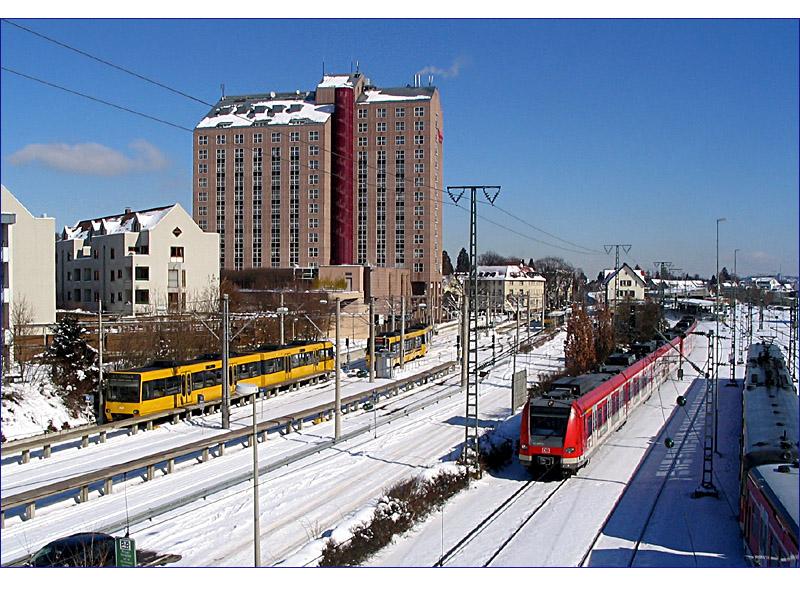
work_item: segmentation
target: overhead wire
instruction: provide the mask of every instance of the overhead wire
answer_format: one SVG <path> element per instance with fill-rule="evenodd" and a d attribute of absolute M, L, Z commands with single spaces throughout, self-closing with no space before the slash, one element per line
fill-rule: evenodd
<path fill-rule="evenodd" d="M 1 19 L 6 23 L 54 44 L 100 63 L 128 74 L 153 85 L 199 103 L 213 108 L 214 104 L 168 85 L 96 56 L 90 53 L 26 27 L 8 19 Z M 479 204 L 492 206 L 509 216 L 535 230 L 543 233 L 553 238 L 585 251 L 574 250 L 527 235 L 480 215 L 478 217 L 498 227 L 506 230 L 516 235 L 543 245 L 573 253 L 587 255 L 592 254 L 597 256 L 600 252 L 561 238 L 536 226 L 492 203 L 479 201 Z M 9 70 L 20 75 L 63 90 L 135 114 L 194 133 L 194 130 L 123 107 L 47 82 Z M 425 184 L 414 187 L 427 188 L 444 195 L 448 190 Z M 352 154 L 337 153 L 332 149 L 320 147 L 320 150 L 339 157 Z M 234 115 L 251 125 L 252 121 L 241 115 L 234 113 Z M 466 209 L 455 203 L 450 203 L 442 197 L 441 202 L 451 204 L 467 212 Z M 366 164 L 368 168 L 378 171 L 377 166 Z M 301 139 L 300 143 L 312 145 Z M 403 183 L 412 181 L 404 178 Z"/>

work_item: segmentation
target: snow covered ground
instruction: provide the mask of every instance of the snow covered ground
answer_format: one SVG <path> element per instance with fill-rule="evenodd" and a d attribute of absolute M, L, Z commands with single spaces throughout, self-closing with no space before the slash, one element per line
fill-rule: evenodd
<path fill-rule="evenodd" d="M 530 482 L 530 476 L 516 462 L 498 475 L 487 475 L 365 563 L 369 566 L 430 567 L 446 554 L 445 566 L 681 566 L 745 566 L 735 518 L 739 388 L 720 386 L 721 457 L 714 464 L 721 498 L 689 499 L 699 482 L 702 457 L 698 419 L 693 421 L 704 385 L 688 368 L 682 381 L 670 379 L 640 407 L 587 467 L 566 482 Z M 382 491 L 394 482 L 441 468 L 454 461 L 463 442 L 463 398 L 454 375 L 443 384 L 431 384 L 379 404 L 375 411 L 350 413 L 343 421 L 344 434 L 377 420 L 379 428 L 260 477 L 261 559 L 263 565 L 314 566 L 326 538 L 343 539 L 352 525 L 368 518 Z M 133 513 L 252 468 L 250 449 L 243 449 L 141 485 L 138 480 L 115 486 L 114 494 L 77 505 L 55 505 L 38 510 L 33 521 L 8 520 L 2 534 L 2 562 L 7 562 L 53 538 L 80 530 L 95 529 L 127 512 Z M 252 485 L 244 483 L 131 527 L 139 547 L 182 555 L 176 566 L 250 566 L 252 562 Z M 509 414 L 510 363 L 498 365 L 481 384 L 481 427 L 496 429 L 498 435 L 516 439 L 520 416 Z M 323 423 L 286 436 L 273 436 L 259 447 L 261 466 L 332 437 L 333 422 Z M 518 368 L 527 367 L 530 376 L 563 363 L 563 335 L 518 360 Z M 163 435 L 165 443 L 214 425 L 202 427 L 166 426 L 140 436 L 137 443 Z M 441 334 L 426 362 L 438 363 L 453 358 L 454 336 Z M 697 337 L 692 359 L 702 367 L 706 358 L 705 338 Z M 768 319 L 763 328 L 783 342 L 789 329 Z M 107 449 L 91 453 L 75 449 L 63 454 L 100 460 Z M 403 412 L 441 394 L 439 402 L 403 416 Z M 244 407 L 234 417 L 242 426 L 248 421 L 250 407 Z M 482 357 L 490 356 L 490 337 L 481 339 Z M 688 395 L 687 407 L 675 407 L 678 394 Z M 670 451 L 662 443 L 667 434 L 676 440 Z M 4 495 L 6 474 L 13 465 L 3 465 Z M 485 519 L 479 534 L 468 535 Z M 518 490 L 517 499 L 505 503 Z M 728 376 L 724 365 L 719 376 Z"/>
<path fill-rule="evenodd" d="M 2 423 L 0 430 L 7 441 L 43 434 L 50 425 L 60 430 L 66 422 L 71 427 L 87 424 L 93 417 L 86 413 L 75 416 L 66 407 L 50 379 L 47 366 L 34 365 L 30 370 L 30 376 L 25 383 L 9 383 L 3 385 L 2 414 Z"/>

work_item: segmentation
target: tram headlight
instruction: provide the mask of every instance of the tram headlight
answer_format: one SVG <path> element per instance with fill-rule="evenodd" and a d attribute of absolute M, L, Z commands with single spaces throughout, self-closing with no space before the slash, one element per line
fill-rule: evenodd
<path fill-rule="evenodd" d="M 566 454 L 567 453 L 572 453 L 576 450 L 575 449 L 574 447 L 569 447 L 565 449 Z"/>

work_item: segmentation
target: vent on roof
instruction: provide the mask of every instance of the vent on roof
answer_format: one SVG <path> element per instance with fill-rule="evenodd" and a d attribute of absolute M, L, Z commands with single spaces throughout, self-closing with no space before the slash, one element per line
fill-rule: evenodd
<path fill-rule="evenodd" d="M 130 207 L 126 207 L 124 212 L 126 213 L 124 214 L 129 214 L 133 211 L 132 210 Z"/>

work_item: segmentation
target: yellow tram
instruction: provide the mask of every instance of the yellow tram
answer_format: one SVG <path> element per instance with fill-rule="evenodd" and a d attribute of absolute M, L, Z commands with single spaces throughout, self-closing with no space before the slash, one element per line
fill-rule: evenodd
<path fill-rule="evenodd" d="M 408 329 L 405 334 L 404 349 L 404 362 L 408 362 L 414 359 L 422 357 L 427 354 L 428 348 L 430 326 L 417 325 Z M 375 340 L 375 348 L 376 354 L 382 351 L 389 351 L 396 355 L 394 359 L 394 366 L 400 365 L 400 331 L 394 331 L 378 335 Z M 365 357 L 368 367 L 370 360 L 368 344 Z"/>
<path fill-rule="evenodd" d="M 181 362 L 157 362 L 148 367 L 112 372 L 107 376 L 105 394 L 105 415 L 108 420 L 116 420 L 154 413 L 198 403 L 200 394 L 205 401 L 220 399 L 222 391 L 222 360 L 214 355 L 208 359 L 198 359 Z M 278 386 L 328 376 L 334 369 L 334 352 L 332 342 L 294 342 L 283 346 L 267 346 L 255 351 L 234 355 L 229 359 L 229 384 L 232 392 L 237 383 L 248 383 L 263 387 Z"/>

